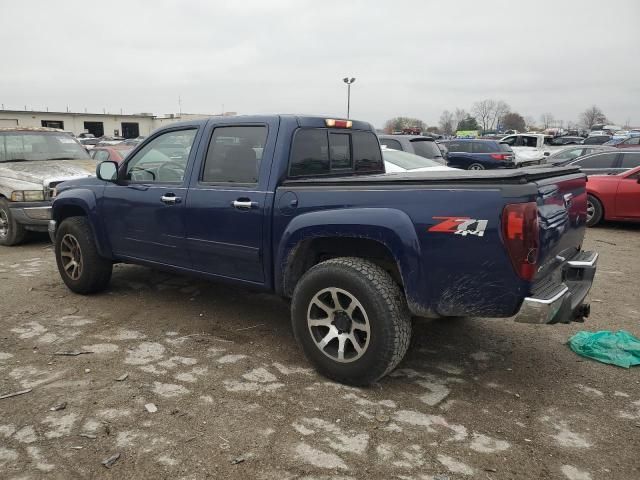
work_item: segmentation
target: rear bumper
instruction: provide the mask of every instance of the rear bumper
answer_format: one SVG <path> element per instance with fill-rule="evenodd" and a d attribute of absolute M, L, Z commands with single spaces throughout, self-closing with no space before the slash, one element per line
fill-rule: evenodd
<path fill-rule="evenodd" d="M 599 253 L 593 252 L 581 252 L 571 260 L 564 264 L 562 274 L 562 281 L 558 283 L 546 284 L 537 289 L 532 296 L 525 298 L 519 312 L 515 317 L 515 322 L 540 324 L 559 323 L 568 323 L 572 321 L 581 321 L 589 315 L 589 306 L 584 301 L 593 283 Z"/>

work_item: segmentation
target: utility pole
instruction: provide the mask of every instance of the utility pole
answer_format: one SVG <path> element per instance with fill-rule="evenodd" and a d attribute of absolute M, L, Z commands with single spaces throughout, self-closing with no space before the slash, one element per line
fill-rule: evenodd
<path fill-rule="evenodd" d="M 347 90 L 348 88 L 347 95 L 347 119 L 351 118 L 350 117 L 350 93 L 351 85 L 355 82 L 356 78 L 352 77 L 353 78 L 346 77 L 342 79 L 344 83 L 347 84 Z"/>

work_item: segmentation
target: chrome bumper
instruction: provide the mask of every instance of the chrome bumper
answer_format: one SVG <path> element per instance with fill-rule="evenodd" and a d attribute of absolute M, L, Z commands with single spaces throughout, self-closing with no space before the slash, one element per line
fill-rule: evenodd
<path fill-rule="evenodd" d="M 48 224 L 48 233 L 50 238 L 53 244 L 54 243 L 55 245 L 55 238 L 57 226 L 57 222 L 54 220 L 50 220 Z"/>
<path fill-rule="evenodd" d="M 525 298 L 519 312 L 515 317 L 515 322 L 540 324 L 553 323 L 568 323 L 572 321 L 582 321 L 589 313 L 589 306 L 583 303 L 591 287 L 595 273 L 598 256 L 598 252 L 581 252 L 572 259 L 564 264 L 562 274 L 562 281 L 552 285 L 548 285 L 543 289 L 532 296 Z"/>

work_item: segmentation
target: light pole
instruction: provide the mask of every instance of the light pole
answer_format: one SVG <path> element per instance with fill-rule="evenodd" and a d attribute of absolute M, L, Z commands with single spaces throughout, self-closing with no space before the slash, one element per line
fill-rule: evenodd
<path fill-rule="evenodd" d="M 343 77 L 343 82 L 347 84 L 348 89 L 347 108 L 347 119 L 351 118 L 350 117 L 350 92 L 351 84 L 355 83 L 356 78 L 352 77 L 353 78 L 346 77 L 344 79 Z"/>

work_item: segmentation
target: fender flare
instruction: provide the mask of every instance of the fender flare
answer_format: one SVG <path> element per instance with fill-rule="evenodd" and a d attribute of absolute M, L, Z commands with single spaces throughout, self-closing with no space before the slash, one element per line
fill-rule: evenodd
<path fill-rule="evenodd" d="M 102 223 L 97 211 L 97 204 L 94 192 L 88 189 L 72 189 L 73 194 L 67 196 L 63 190 L 54 200 L 52 206 L 52 219 L 56 221 L 59 225 L 63 221 L 62 214 L 65 208 L 70 206 L 82 209 L 89 221 L 90 227 L 94 236 L 98 253 L 103 257 L 112 259 L 112 250 Z"/>
<path fill-rule="evenodd" d="M 343 209 L 320 210 L 296 216 L 288 225 L 282 235 L 275 260 L 275 286 L 277 293 L 283 294 L 289 264 L 294 257 L 298 247 L 304 241 L 320 238 L 358 238 L 376 241 L 387 248 L 395 260 L 400 273 L 408 302 L 413 296 L 413 289 L 420 285 L 421 270 L 419 261 L 421 257 L 420 246 L 413 223 L 407 214 L 399 210 L 387 208 L 351 208 Z"/>

